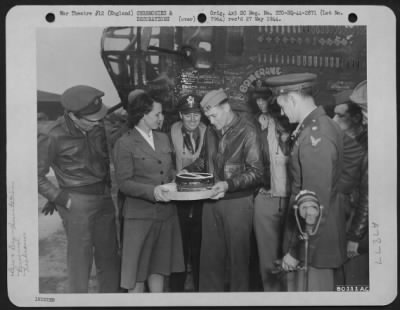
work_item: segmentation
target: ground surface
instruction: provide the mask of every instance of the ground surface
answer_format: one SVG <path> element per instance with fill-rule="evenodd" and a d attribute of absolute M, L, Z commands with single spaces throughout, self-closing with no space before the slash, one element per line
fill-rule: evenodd
<path fill-rule="evenodd" d="M 57 212 L 52 213 L 54 214 L 45 216 L 40 212 L 47 201 L 40 194 L 39 197 L 38 209 L 39 215 L 39 289 L 40 293 L 66 293 L 68 288 L 67 277 L 67 267 L 66 256 L 67 242 L 61 218 Z M 91 278 L 89 284 L 89 293 L 95 293 L 97 289 L 97 284 L 95 274 L 95 267 L 93 263 L 93 269 Z M 191 278 L 190 274 L 185 284 L 185 291 L 193 291 L 192 276 Z M 53 176 L 48 177 L 55 183 L 56 182 Z M 166 281 L 166 291 L 168 291 L 168 281 Z"/>

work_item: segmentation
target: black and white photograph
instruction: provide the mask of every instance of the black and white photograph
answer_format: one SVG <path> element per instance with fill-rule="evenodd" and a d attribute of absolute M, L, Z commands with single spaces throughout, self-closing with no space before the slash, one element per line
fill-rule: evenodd
<path fill-rule="evenodd" d="M 311 304 L 304 297 L 297 303 L 288 297 L 307 292 L 323 305 L 372 303 L 382 290 L 379 278 L 386 277 L 387 293 L 377 303 L 388 303 L 397 295 L 395 270 L 397 250 L 395 241 L 396 217 L 395 81 L 387 79 L 394 77 L 394 51 L 388 51 L 382 29 L 365 16 L 376 8 L 296 7 L 241 6 L 233 7 L 129 7 L 61 7 L 39 9 L 31 22 L 34 34 L 25 63 L 30 62 L 22 79 L 27 87 L 28 103 L 7 101 L 8 114 L 30 105 L 8 125 L 7 137 L 29 134 L 30 144 L 25 147 L 12 142 L 7 153 L 20 159 L 8 157 L 8 278 L 14 289 L 25 277 L 32 285 L 34 306 L 75 305 L 302 305 Z M 7 62 L 14 68 L 19 57 L 11 53 L 23 40 L 22 25 L 9 45 Z M 11 82 L 21 78 L 22 67 L 6 76 L 11 98 L 22 98 Z M 393 17 L 384 8 L 376 14 Z M 29 301 L 9 289 L 9 295 Z M 29 166 L 27 173 L 20 173 L 23 166 Z"/>

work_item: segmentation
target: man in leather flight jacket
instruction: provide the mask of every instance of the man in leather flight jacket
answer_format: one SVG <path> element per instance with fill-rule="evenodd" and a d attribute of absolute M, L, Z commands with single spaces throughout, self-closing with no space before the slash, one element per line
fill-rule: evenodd
<path fill-rule="evenodd" d="M 94 255 L 97 272 L 99 292 L 117 292 L 119 288 L 119 262 L 115 220 L 115 210 L 110 193 L 110 170 L 105 131 L 102 121 L 108 110 L 100 100 L 104 93 L 92 87 L 81 85 L 68 88 L 62 95 L 61 102 L 65 110 L 64 115 L 57 120 L 45 127 L 38 128 L 38 190 L 48 201 L 42 212 L 46 214 L 52 214 L 55 208 L 62 218 L 67 237 L 67 260 L 69 288 L 69 293 L 88 293 L 88 284 Z M 47 176 L 51 167 L 54 172 L 58 186 L 52 183 Z"/>
<path fill-rule="evenodd" d="M 213 173 L 215 178 L 215 184 L 212 189 L 215 193 L 211 200 L 205 201 L 203 208 L 202 238 L 200 264 L 200 291 L 248 291 L 250 239 L 253 216 L 253 200 L 255 191 L 262 181 L 263 175 L 263 166 L 259 135 L 256 126 L 233 112 L 224 91 L 220 89 L 207 93 L 200 103 L 205 114 L 212 126 L 209 126 L 205 134 L 205 146 L 199 158 L 185 169 L 189 171 L 201 171 Z"/>

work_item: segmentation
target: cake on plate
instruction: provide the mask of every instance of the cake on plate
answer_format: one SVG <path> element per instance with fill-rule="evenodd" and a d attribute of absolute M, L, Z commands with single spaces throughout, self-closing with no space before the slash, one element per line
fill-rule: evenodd
<path fill-rule="evenodd" d="M 213 174 L 209 173 L 200 173 L 195 172 L 191 173 L 182 173 L 177 175 L 175 180 L 177 187 L 178 192 L 186 192 L 201 191 L 210 189 L 214 184 L 214 178 Z"/>

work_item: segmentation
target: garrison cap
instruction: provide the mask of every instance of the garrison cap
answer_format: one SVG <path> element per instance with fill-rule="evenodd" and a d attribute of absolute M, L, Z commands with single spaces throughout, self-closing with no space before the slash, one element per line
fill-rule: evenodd
<path fill-rule="evenodd" d="M 200 103 L 201 99 L 199 96 L 190 94 L 184 96 L 179 99 L 178 104 L 178 111 L 185 114 L 186 113 L 201 112 L 201 108 Z"/>
<path fill-rule="evenodd" d="M 103 97 L 105 93 L 93 87 L 84 85 L 77 85 L 65 90 L 61 97 L 61 103 L 65 110 L 73 113 L 78 116 L 83 116 L 87 119 L 94 121 L 101 120 L 106 115 L 108 110 L 101 100 L 95 100 Z"/>
<path fill-rule="evenodd" d="M 228 98 L 227 94 L 226 94 L 222 88 L 219 88 L 221 89 L 211 91 L 206 94 L 201 101 L 200 104 L 202 108 L 205 112 L 216 106 L 221 103 L 227 100 Z"/>
<path fill-rule="evenodd" d="M 312 73 L 293 73 L 291 74 L 287 74 L 276 76 L 270 77 L 266 79 L 266 83 L 270 88 L 274 96 L 282 95 L 292 91 L 300 91 L 314 86 L 316 81 L 317 75 Z"/>

